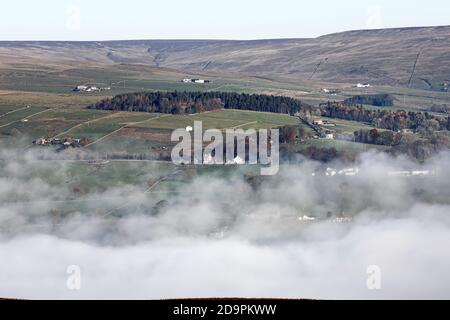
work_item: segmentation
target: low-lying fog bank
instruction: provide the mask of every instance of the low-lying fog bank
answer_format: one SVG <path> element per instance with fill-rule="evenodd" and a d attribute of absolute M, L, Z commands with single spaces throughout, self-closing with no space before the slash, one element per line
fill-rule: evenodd
<path fill-rule="evenodd" d="M 177 193 L 152 192 L 157 179 L 147 188 L 123 182 L 101 191 L 90 192 L 75 199 L 69 182 L 74 176 L 68 163 L 37 161 L 29 151 L 20 161 L 3 161 L 0 170 L 0 297 L 31 298 L 130 298 L 147 299 L 191 297 L 274 297 L 332 299 L 367 298 L 450 298 L 450 172 L 450 154 L 444 153 L 420 166 L 405 159 L 370 153 L 363 155 L 355 166 L 359 170 L 357 175 L 327 174 L 323 165 L 308 161 L 283 167 L 277 177 L 245 179 L 238 167 L 235 174 L 221 175 L 211 174 L 195 176 L 177 187 Z M 68 266 L 78 266 L 81 271 L 81 290 L 68 290 Z M 369 290 L 367 283 L 371 266 L 379 268 L 381 289 Z M 409 176 L 402 173 L 415 171 L 429 172 L 425 175 Z M 59 210 L 70 203 L 69 214 L 62 214 Z M 333 163 L 329 168 L 343 169 L 343 164 Z M 150 178 L 150 172 L 140 178 L 144 182 Z M 177 176 L 180 172 L 168 170 L 168 175 Z M 35 172 L 47 172 L 40 178 Z"/>

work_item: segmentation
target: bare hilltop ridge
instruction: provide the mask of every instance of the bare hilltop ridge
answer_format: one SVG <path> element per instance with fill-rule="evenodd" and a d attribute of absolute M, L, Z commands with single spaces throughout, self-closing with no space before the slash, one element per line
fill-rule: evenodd
<path fill-rule="evenodd" d="M 408 86 L 414 88 L 440 91 L 448 86 L 450 79 L 450 26 L 424 27 L 353 31 L 333 34 L 309 39 L 280 39 L 243 41 L 221 40 L 139 40 L 119 41 L 73 42 L 58 41 L 0 42 L 0 68 L 4 69 L 37 66 L 55 70 L 81 66 L 94 67 L 110 66 L 116 64 L 134 64 L 173 69 L 183 71 L 238 74 L 276 79 L 294 80 L 309 80 L 344 83 L 368 82 L 381 85 Z"/>

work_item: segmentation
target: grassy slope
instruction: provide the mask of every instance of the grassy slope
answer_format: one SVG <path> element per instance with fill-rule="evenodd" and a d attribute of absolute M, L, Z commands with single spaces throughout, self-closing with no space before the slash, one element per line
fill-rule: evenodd
<path fill-rule="evenodd" d="M 59 73 L 75 66 L 106 68 L 123 64 L 135 64 L 204 73 L 236 73 L 243 75 L 297 81 L 312 78 L 319 81 L 350 83 L 366 81 L 376 84 L 383 84 L 408 86 L 413 67 L 418 53 L 421 52 L 411 84 L 413 88 L 439 90 L 442 82 L 448 79 L 450 68 L 450 27 L 399 28 L 394 29 L 353 31 L 329 35 L 313 39 L 296 39 L 245 41 L 145 41 L 85 42 L 79 43 L 63 42 L 29 43 L 31 42 L 0 43 L 0 67 L 14 69 L 19 63 L 31 70 L 39 69 L 47 73 L 49 78 L 56 75 L 53 69 L 59 69 Z M 31 76 L 18 72 L 15 77 L 22 80 L 11 87 L 25 86 Z M 79 77 L 96 78 L 96 74 L 77 72 L 68 72 L 67 77 Z M 52 79 L 52 83 L 65 87 L 71 85 L 70 81 Z M 117 78 L 121 70 L 108 71 L 111 78 Z M 47 83 L 43 82 L 42 89 L 47 91 Z M 320 67 L 314 72 L 320 62 Z"/>
<path fill-rule="evenodd" d="M 216 128 L 221 129 L 239 127 L 246 128 L 246 124 L 253 128 L 271 128 L 286 125 L 298 124 L 298 119 L 284 115 L 261 113 L 255 112 L 226 110 L 190 116 L 174 115 L 163 115 L 144 113 L 133 113 L 123 112 L 117 113 L 105 111 L 82 109 L 54 109 L 31 118 L 25 124 L 21 119 L 40 110 L 46 109 L 33 107 L 0 118 L 0 124 L 13 122 L 12 124 L 0 129 L 0 133 L 4 138 L 9 136 L 14 131 L 19 131 L 21 135 L 35 138 L 41 136 L 54 136 L 73 128 L 70 132 L 71 137 L 87 137 L 94 140 L 126 126 L 127 130 L 117 133 L 131 136 L 146 137 L 145 132 L 150 134 L 146 136 L 151 140 L 151 134 L 161 134 L 166 136 L 170 134 L 172 130 L 194 125 L 194 121 L 202 121 L 204 129 Z M 133 135 L 134 131 L 140 134 Z"/>
<path fill-rule="evenodd" d="M 343 100 L 353 95 L 361 94 L 384 93 L 393 94 L 396 99 L 394 109 L 423 110 L 434 104 L 450 104 L 450 93 L 394 86 L 374 86 L 368 89 L 353 88 L 351 84 L 337 84 L 308 81 L 297 82 L 275 81 L 253 77 L 245 77 L 222 74 L 192 75 L 171 70 L 140 66 L 124 65 L 99 68 L 72 68 L 59 71 L 55 69 L 51 73 L 40 70 L 25 69 L 20 65 L 14 70 L 0 68 L 0 90 L 22 90 L 22 92 L 0 95 L 0 107 L 23 107 L 28 105 L 64 108 L 83 107 L 106 97 L 121 93 L 144 91 L 218 91 L 222 91 L 284 95 L 300 99 L 305 102 L 315 104 L 332 100 Z M 112 91 L 105 91 L 95 94 L 83 94 L 70 92 L 77 84 L 90 84 L 102 87 L 111 86 Z M 202 77 L 212 79 L 213 83 L 202 85 L 184 84 L 179 81 L 185 77 Z M 342 91 L 337 95 L 328 95 L 320 91 L 324 88 L 334 88 Z M 19 75 L 23 73 L 27 74 L 26 78 Z"/>

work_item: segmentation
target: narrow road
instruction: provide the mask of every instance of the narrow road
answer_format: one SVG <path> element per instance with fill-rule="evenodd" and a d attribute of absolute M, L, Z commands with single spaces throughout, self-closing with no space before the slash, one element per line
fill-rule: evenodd
<path fill-rule="evenodd" d="M 301 121 L 315 131 L 319 136 L 320 137 L 325 137 L 325 132 L 320 126 L 316 125 L 315 125 L 309 121 L 306 117 L 298 116 Z"/>

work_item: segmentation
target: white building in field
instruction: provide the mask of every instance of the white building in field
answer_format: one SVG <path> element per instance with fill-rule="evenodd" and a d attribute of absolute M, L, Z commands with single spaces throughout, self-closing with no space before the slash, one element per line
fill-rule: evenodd
<path fill-rule="evenodd" d="M 77 85 L 73 91 L 78 92 L 90 92 L 88 93 L 94 92 L 98 92 L 103 90 L 96 86 L 82 85 L 78 85 L 78 87 Z"/>
<path fill-rule="evenodd" d="M 316 125 L 323 125 L 324 123 L 325 122 L 321 119 L 315 119 L 317 120 L 313 120 L 313 124 Z"/>
<path fill-rule="evenodd" d="M 93 92 L 101 90 L 99 88 L 95 86 L 90 86 L 92 87 L 89 87 L 87 91 L 89 92 Z"/>
<path fill-rule="evenodd" d="M 76 87 L 76 91 L 86 91 L 88 90 L 88 86 L 84 85 L 79 85 Z"/>
<path fill-rule="evenodd" d="M 332 177 L 337 175 L 338 174 L 337 170 L 336 170 L 332 168 L 327 168 L 325 172 L 326 176 L 330 176 Z"/>
<path fill-rule="evenodd" d="M 188 83 L 203 84 L 211 82 L 209 81 L 211 80 L 199 79 L 191 79 L 187 78 L 182 80 L 183 83 Z"/>
<path fill-rule="evenodd" d="M 37 139 L 36 139 L 34 143 L 37 145 L 41 146 L 45 146 L 44 145 L 48 144 L 48 143 L 47 139 L 43 138 L 39 138 Z"/>

